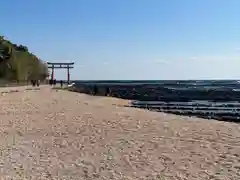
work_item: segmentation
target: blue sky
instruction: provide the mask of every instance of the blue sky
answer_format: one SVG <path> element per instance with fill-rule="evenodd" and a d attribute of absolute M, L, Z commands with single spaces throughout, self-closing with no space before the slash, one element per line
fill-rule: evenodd
<path fill-rule="evenodd" d="M 43 0 L 39 1 L 27 0 L 8 0 L 1 2 L 0 14 L 1 20 L 0 33 L 16 43 L 27 45 L 31 51 L 45 61 L 58 62 L 75 62 L 75 68 L 70 71 L 73 79 L 95 80 L 110 79 L 155 79 L 240 79 L 240 20 L 240 0 L 115 0 L 71 0 L 65 1 Z M 66 70 L 57 70 L 56 75 L 58 79 L 66 79 Z"/>

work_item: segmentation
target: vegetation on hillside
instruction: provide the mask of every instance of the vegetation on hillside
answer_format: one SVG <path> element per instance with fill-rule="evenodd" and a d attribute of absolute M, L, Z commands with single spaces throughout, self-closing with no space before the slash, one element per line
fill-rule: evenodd
<path fill-rule="evenodd" d="M 28 48 L 26 46 L 20 45 L 15 44 L 4 38 L 4 36 L 0 36 L 0 79 L 10 81 L 28 81 L 33 79 L 37 79 L 44 80 L 48 75 L 48 69 L 46 64 L 35 55 L 29 52 Z"/>

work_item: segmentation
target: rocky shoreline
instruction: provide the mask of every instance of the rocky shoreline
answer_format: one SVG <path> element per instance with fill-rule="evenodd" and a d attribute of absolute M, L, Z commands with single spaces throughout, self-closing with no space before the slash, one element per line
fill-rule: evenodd
<path fill-rule="evenodd" d="M 236 101 L 240 102 L 240 91 L 234 90 L 230 88 L 207 89 L 203 88 L 192 88 L 188 87 L 182 88 L 174 88 L 164 87 L 163 85 L 153 84 L 142 84 L 138 85 L 134 84 L 104 84 L 98 83 L 94 84 L 88 83 L 77 83 L 75 87 L 72 90 L 83 93 L 89 94 L 93 94 L 94 87 L 97 87 L 98 91 L 97 95 L 104 96 L 106 92 L 106 88 L 110 88 L 110 96 L 125 99 L 143 101 L 154 101 L 177 102 L 186 102 L 194 100 L 202 101 L 225 102 L 229 102 Z"/>
<path fill-rule="evenodd" d="M 146 108 L 150 110 L 158 111 L 180 115 L 193 116 L 199 117 L 207 119 L 215 119 L 223 121 L 240 122 L 240 91 L 234 91 L 230 89 L 226 89 L 208 90 L 192 88 L 188 89 L 173 89 L 165 88 L 156 84 L 152 84 L 136 85 L 132 84 L 126 85 L 96 84 L 80 83 L 74 87 L 70 89 L 72 91 L 89 94 L 94 94 L 94 87 L 98 89 L 96 95 L 101 96 L 106 96 L 106 89 L 109 88 L 110 90 L 109 96 L 114 97 L 131 100 L 133 100 L 132 107 L 142 108 Z M 135 101 L 140 103 L 134 103 Z"/>

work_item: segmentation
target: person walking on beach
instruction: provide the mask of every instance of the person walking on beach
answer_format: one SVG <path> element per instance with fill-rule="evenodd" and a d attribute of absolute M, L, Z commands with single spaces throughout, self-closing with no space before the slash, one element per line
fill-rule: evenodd
<path fill-rule="evenodd" d="M 36 80 L 31 80 L 32 86 L 35 87 L 36 85 Z"/>
<path fill-rule="evenodd" d="M 54 79 L 53 82 L 53 86 L 57 85 L 56 84 L 56 79 Z"/>
<path fill-rule="evenodd" d="M 110 88 L 108 87 L 106 87 L 106 91 L 104 92 L 106 92 L 105 96 L 109 96 L 110 94 Z"/>
<path fill-rule="evenodd" d="M 40 85 L 40 80 L 36 80 L 37 87 L 41 86 Z"/>
<path fill-rule="evenodd" d="M 97 95 L 98 91 L 98 89 L 96 85 L 94 85 L 93 90 L 93 94 L 96 95 Z"/>
<path fill-rule="evenodd" d="M 49 85 L 52 86 L 53 84 L 53 79 L 50 79 L 49 81 Z"/>

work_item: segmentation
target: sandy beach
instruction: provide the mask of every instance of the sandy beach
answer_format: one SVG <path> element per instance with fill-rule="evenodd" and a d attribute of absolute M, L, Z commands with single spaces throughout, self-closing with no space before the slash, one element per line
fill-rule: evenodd
<path fill-rule="evenodd" d="M 224 180 L 240 180 L 240 124 L 178 116 L 144 110 L 124 107 L 129 101 L 107 97 L 97 97 L 60 90 L 53 90 L 45 86 L 38 90 L 26 90 L 28 87 L 12 88 L 12 91 L 18 89 L 18 92 L 6 93 L 8 89 L 0 90 L 0 148 L 1 152 L 0 165 L 0 171 L 1 179 L 70 179 L 77 180 L 85 179 L 89 180 L 94 179 L 139 180 L 143 179 L 170 180 L 205 180 L 209 179 Z"/>

